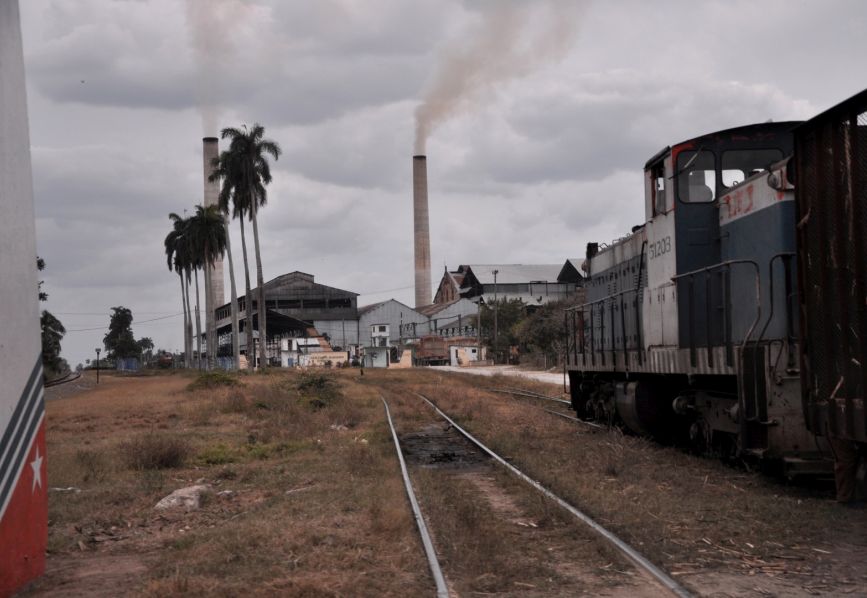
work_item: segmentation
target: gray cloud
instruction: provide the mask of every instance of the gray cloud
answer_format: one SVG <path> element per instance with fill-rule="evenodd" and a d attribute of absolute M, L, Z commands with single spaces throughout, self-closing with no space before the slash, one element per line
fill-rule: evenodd
<path fill-rule="evenodd" d="M 589 4 L 573 47 L 560 61 L 541 62 L 525 77 L 492 85 L 472 110 L 460 112 L 434 132 L 428 145 L 433 269 L 469 262 L 554 262 L 582 255 L 587 240 L 609 241 L 643 220 L 642 165 L 661 146 L 719 129 L 748 123 L 806 117 L 859 90 L 853 64 L 867 52 L 867 7 L 853 0 L 822 2 L 627 2 Z M 158 346 L 181 347 L 180 320 L 141 321 L 179 312 L 178 281 L 165 267 L 162 244 L 170 211 L 182 212 L 201 201 L 201 135 L 194 54 L 182 1 L 29 0 L 21 2 L 27 66 L 39 250 L 49 265 L 44 275 L 49 304 L 70 330 L 106 325 L 110 306 L 123 304 L 134 309 L 136 334 L 153 336 Z M 230 21 L 232 52 L 222 58 L 214 94 L 222 112 L 219 127 L 259 121 L 284 148 L 261 224 L 266 279 L 296 269 L 313 273 L 320 282 L 370 294 L 363 298 L 412 300 L 412 289 L 384 292 L 412 285 L 410 178 L 414 111 L 443 47 L 471 28 L 481 5 L 478 1 L 324 0 L 317 2 L 245 1 L 249 15 Z M 73 364 L 91 356 L 103 333 L 70 332 L 63 352 Z M 233 245 L 240 268 L 240 239 L 233 225 Z"/>

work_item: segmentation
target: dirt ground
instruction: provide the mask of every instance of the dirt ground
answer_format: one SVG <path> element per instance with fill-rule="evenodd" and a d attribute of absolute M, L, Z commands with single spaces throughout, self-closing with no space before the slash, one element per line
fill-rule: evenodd
<path fill-rule="evenodd" d="M 458 595 L 655 595 L 620 558 L 562 512 L 489 463 L 450 457 L 434 465 L 417 435 L 448 433 L 412 392 L 422 392 L 512 462 L 611 529 L 700 596 L 867 595 L 867 513 L 837 507 L 827 489 L 796 486 L 613 431 L 591 432 L 539 410 L 533 404 L 484 391 L 489 385 L 520 386 L 554 395 L 563 388 L 531 381 L 476 378 L 428 370 L 389 371 L 347 370 L 305 376 L 292 372 L 237 376 L 237 384 L 189 390 L 194 375 L 176 374 L 145 377 L 103 376 L 98 388 L 85 376 L 78 389 L 49 388 L 47 408 L 49 507 L 49 548 L 46 574 L 24 593 L 29 596 L 208 595 L 373 596 L 431 595 L 433 585 L 407 503 L 380 397 L 388 399 L 400 435 L 409 442 L 407 458 L 449 582 Z M 200 510 L 155 511 L 156 502 L 175 489 L 199 483 L 210 487 Z M 140 457 L 157 451 L 178 460 L 145 461 Z"/>

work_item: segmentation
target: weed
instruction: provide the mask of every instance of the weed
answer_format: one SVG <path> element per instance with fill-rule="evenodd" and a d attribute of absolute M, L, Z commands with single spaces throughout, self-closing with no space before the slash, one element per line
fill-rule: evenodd
<path fill-rule="evenodd" d="M 213 371 L 200 374 L 197 379 L 187 386 L 187 391 L 204 390 L 209 390 L 222 387 L 228 387 L 239 386 L 241 383 L 236 377 L 221 371 Z"/>
<path fill-rule="evenodd" d="M 243 413 L 247 411 L 248 407 L 246 399 L 243 393 L 239 391 L 232 391 L 226 398 L 222 410 L 225 413 Z"/>
<path fill-rule="evenodd" d="M 76 452 L 75 457 L 76 463 L 83 469 L 82 481 L 85 482 L 93 481 L 98 483 L 104 480 L 110 469 L 106 456 L 102 453 L 97 451 L 86 449 L 81 449 Z"/>
<path fill-rule="evenodd" d="M 127 466 L 132 469 L 139 470 L 153 470 L 182 467 L 190 452 L 190 445 L 185 439 L 176 435 L 150 432 L 139 436 L 120 444 L 120 451 Z"/>
<path fill-rule="evenodd" d="M 231 448 L 221 443 L 201 449 L 197 456 L 197 460 L 203 464 L 212 465 L 222 465 L 236 462 L 238 457 L 237 450 Z"/>

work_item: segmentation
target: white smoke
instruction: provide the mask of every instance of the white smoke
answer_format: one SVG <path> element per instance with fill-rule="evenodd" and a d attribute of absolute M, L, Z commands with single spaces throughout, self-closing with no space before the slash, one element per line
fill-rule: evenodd
<path fill-rule="evenodd" d="M 186 16 L 196 63 L 197 100 L 202 120 L 202 136 L 217 136 L 218 122 L 224 100 L 224 81 L 231 75 L 234 50 L 233 37 L 233 29 L 237 30 L 245 18 L 250 8 L 248 3 L 241 0 L 186 0 Z"/>
<path fill-rule="evenodd" d="M 574 44 L 586 0 L 488 0 L 473 4 L 478 10 L 479 21 L 477 26 L 444 50 L 439 64 L 425 91 L 424 98 L 416 110 L 415 154 L 424 154 L 427 138 L 436 127 L 460 111 L 468 108 L 482 95 L 498 84 L 528 75 L 540 66 L 561 59 Z"/>

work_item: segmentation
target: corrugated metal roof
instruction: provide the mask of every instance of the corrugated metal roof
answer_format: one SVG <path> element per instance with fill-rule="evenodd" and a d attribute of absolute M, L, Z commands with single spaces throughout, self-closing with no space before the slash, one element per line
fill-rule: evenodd
<path fill-rule="evenodd" d="M 563 264 L 526 265 L 522 264 L 472 264 L 462 267 L 468 267 L 479 282 L 484 285 L 495 284 L 493 271 L 497 269 L 496 283 L 501 284 L 524 284 L 529 282 L 544 281 L 556 283 Z"/>
<path fill-rule="evenodd" d="M 415 308 L 415 312 L 416 311 L 426 316 L 432 316 L 440 312 L 461 300 L 461 298 L 458 298 L 451 301 L 444 303 L 435 303 Z"/>
<path fill-rule="evenodd" d="M 359 316 L 365 314 L 378 308 L 392 300 L 386 300 L 358 308 L 357 312 Z"/>

